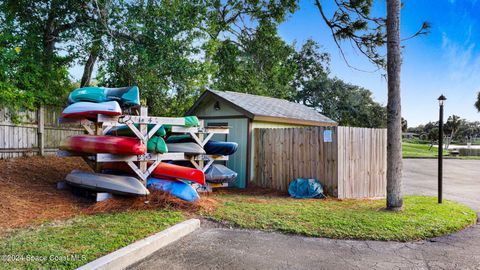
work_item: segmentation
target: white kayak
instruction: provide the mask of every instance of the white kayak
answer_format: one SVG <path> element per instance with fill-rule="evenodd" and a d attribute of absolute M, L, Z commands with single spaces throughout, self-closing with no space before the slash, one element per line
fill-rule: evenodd
<path fill-rule="evenodd" d="M 68 106 L 63 110 L 62 115 L 63 118 L 68 118 L 85 119 L 96 120 L 98 114 L 100 114 L 112 116 L 121 115 L 122 111 L 120 105 L 115 101 L 110 101 L 108 102 L 97 103 L 87 102 L 80 102 L 74 103 Z"/>
<path fill-rule="evenodd" d="M 133 177 L 96 173 L 87 172 L 79 170 L 74 170 L 66 176 L 66 182 L 71 185 L 80 187 L 96 191 L 103 192 L 108 192 L 113 194 L 128 195 L 148 195 L 149 191 L 140 181 Z"/>
<path fill-rule="evenodd" d="M 189 155 L 206 154 L 205 150 L 199 145 L 196 143 L 190 142 L 186 142 L 184 143 L 167 143 L 168 152 L 184 152 L 184 153 Z"/>

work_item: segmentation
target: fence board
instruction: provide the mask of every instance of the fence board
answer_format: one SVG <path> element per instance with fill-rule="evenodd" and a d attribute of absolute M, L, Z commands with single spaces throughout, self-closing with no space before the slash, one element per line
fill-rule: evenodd
<path fill-rule="evenodd" d="M 317 178 L 323 183 L 328 194 L 342 198 L 384 197 L 386 190 L 386 129 L 377 129 L 342 127 L 309 127 L 307 128 L 263 129 L 255 129 L 255 176 L 254 182 L 260 186 L 286 191 L 291 180 L 295 178 Z M 332 130 L 332 142 L 324 142 L 324 130 Z"/>
<path fill-rule="evenodd" d="M 28 156 L 39 154 L 40 148 L 38 138 L 38 132 L 41 127 L 38 122 L 38 110 L 32 111 L 20 111 L 15 114 L 19 121 L 14 123 L 11 119 L 11 113 L 6 107 L 0 110 L 0 159 Z M 42 113 L 44 121 L 44 148 L 47 154 L 55 153 L 59 145 L 61 140 L 69 136 L 80 134 L 84 134 L 84 130 L 80 125 L 70 124 L 65 124 L 59 125 L 58 118 L 62 108 L 45 108 Z"/>

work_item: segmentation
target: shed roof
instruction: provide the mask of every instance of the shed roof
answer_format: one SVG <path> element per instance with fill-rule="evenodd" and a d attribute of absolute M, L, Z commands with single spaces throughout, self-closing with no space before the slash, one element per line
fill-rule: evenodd
<path fill-rule="evenodd" d="M 316 126 L 337 125 L 336 122 L 321 114 L 312 108 L 298 103 L 292 102 L 282 99 L 236 92 L 207 90 L 201 96 L 188 111 L 187 114 L 193 114 L 198 106 L 201 104 L 204 99 L 210 96 L 218 100 L 224 101 L 236 109 L 249 118 L 260 121 L 276 122 L 283 123 L 298 124 Z"/>

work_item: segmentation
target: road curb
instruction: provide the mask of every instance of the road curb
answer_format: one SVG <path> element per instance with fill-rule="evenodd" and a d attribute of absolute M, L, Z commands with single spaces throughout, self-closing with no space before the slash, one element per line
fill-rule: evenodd
<path fill-rule="evenodd" d="M 168 228 L 149 237 L 145 238 L 97 259 L 77 269 L 77 270 L 104 269 L 123 269 L 141 260 L 169 244 L 174 242 L 191 233 L 200 227 L 200 219 L 190 219 Z"/>

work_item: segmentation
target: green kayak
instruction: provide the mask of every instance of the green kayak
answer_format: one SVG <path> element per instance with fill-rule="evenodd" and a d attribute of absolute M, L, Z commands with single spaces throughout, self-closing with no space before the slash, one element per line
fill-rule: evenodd
<path fill-rule="evenodd" d="M 107 132 L 107 135 L 118 136 L 122 136 L 135 137 L 135 135 L 131 129 L 126 125 L 122 125 L 114 127 Z M 158 136 L 162 136 L 162 137 L 166 135 L 166 131 L 164 127 L 165 126 L 161 126 L 155 133 L 154 135 Z M 147 126 L 149 132 L 155 125 L 156 124 L 149 124 Z M 133 125 L 139 129 L 139 124 L 135 124 Z"/>
<path fill-rule="evenodd" d="M 158 136 L 152 136 L 154 137 L 150 138 L 147 144 L 147 151 L 150 153 L 161 153 L 161 154 L 169 152 L 166 144 L 163 138 Z"/>
<path fill-rule="evenodd" d="M 199 119 L 195 116 L 187 116 L 183 118 L 185 119 L 185 125 L 182 126 L 186 127 L 196 127 L 200 126 L 200 122 Z M 167 129 L 171 129 L 172 125 L 165 125 L 166 130 Z"/>
<path fill-rule="evenodd" d="M 88 102 L 93 102 L 97 103 L 111 101 L 117 101 L 122 108 L 127 108 L 141 105 L 140 104 L 140 99 L 139 90 L 137 86 L 133 86 L 131 87 L 114 88 L 96 87 L 89 87 L 79 88 L 71 92 L 68 98 L 70 104 L 83 101 Z"/>

